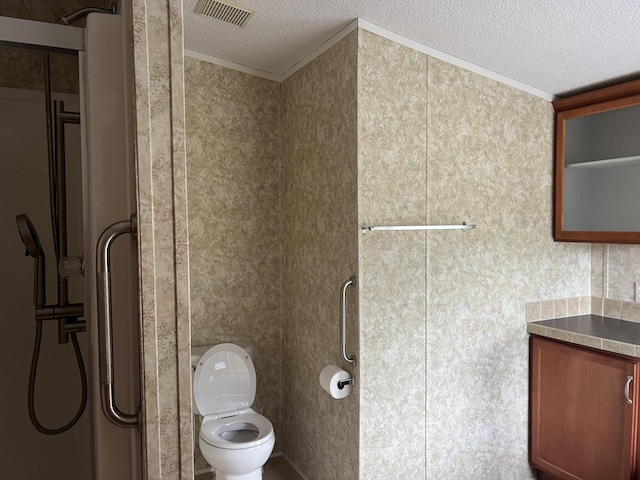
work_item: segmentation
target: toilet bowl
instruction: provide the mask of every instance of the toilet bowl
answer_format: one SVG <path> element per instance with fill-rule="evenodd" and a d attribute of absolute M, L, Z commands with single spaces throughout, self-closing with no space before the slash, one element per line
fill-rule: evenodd
<path fill-rule="evenodd" d="M 251 409 L 255 398 L 256 386 L 255 368 L 247 351 L 236 344 L 226 343 L 209 347 L 193 347 L 192 352 L 193 388 L 194 411 L 202 417 L 199 440 L 200 449 L 205 459 L 216 471 L 216 480 L 262 480 L 262 468 L 271 454 L 275 443 L 275 436 L 271 422 Z"/>

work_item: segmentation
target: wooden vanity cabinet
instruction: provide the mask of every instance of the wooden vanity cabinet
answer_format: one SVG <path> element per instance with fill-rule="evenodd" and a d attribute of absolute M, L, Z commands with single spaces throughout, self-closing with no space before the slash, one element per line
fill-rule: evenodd
<path fill-rule="evenodd" d="M 638 478 L 637 454 L 638 432 L 638 391 L 636 383 L 640 362 L 636 359 L 601 352 L 532 335 L 530 342 L 531 379 L 530 390 L 530 449 L 531 463 L 538 471 L 538 479 L 629 480 Z"/>
<path fill-rule="evenodd" d="M 560 241 L 640 244 L 640 210 L 636 207 L 640 200 L 640 133 L 640 80 L 637 80 L 558 100 L 552 103 L 556 113 L 555 160 L 554 239 Z"/>

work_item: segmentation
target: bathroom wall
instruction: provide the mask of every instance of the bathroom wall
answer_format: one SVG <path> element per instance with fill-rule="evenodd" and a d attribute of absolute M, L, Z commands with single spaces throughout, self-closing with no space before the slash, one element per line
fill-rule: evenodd
<path fill-rule="evenodd" d="M 125 3 L 124 19 L 133 39 L 129 52 L 133 54 L 133 81 L 137 209 L 141 354 L 141 362 L 144 373 L 141 377 L 143 450 L 142 454 L 144 477 L 160 480 L 191 480 L 193 476 L 193 440 L 190 368 L 190 294 L 185 118 L 183 27 L 182 3 L 169 0 L 132 0 Z"/>
<path fill-rule="evenodd" d="M 368 138 L 360 134 L 360 222 L 419 222 L 424 216 L 424 205 L 419 196 L 409 196 L 426 176 L 426 219 L 428 223 L 475 223 L 477 228 L 471 231 L 435 231 L 424 234 L 374 232 L 361 240 L 361 319 L 362 394 L 360 467 L 366 478 L 391 478 L 398 470 L 413 478 L 531 478 L 527 460 L 528 355 L 525 300 L 589 296 L 591 255 L 590 245 L 554 243 L 551 235 L 553 110 L 548 102 L 426 55 L 400 63 L 413 55 L 368 32 L 362 32 L 360 49 L 359 132 L 365 134 L 370 115 L 398 136 L 424 123 L 417 112 L 426 111 L 426 131 L 418 131 L 398 145 L 384 130 Z M 399 397 L 413 398 L 403 407 L 380 392 L 400 375 Z M 376 153 L 388 148 L 389 152 L 367 166 L 364 161 L 367 144 L 374 144 Z M 367 78 L 379 75 L 369 96 L 378 101 L 370 112 L 365 106 Z M 367 176 L 389 182 L 376 185 L 368 199 Z M 403 411 L 403 415 L 388 415 L 389 421 L 368 417 L 379 412 Z M 417 280 L 426 260 L 426 287 Z M 417 119 L 401 120 L 414 107 Z M 427 95 L 426 109 L 421 103 L 423 84 Z M 409 159 L 426 155 L 425 165 Z M 394 111 L 392 104 L 406 102 L 406 107 Z M 371 287 L 372 306 L 365 300 Z M 366 210 L 374 197 L 376 209 Z M 391 431 L 395 428 L 404 434 L 396 436 Z M 397 297 L 407 299 L 395 305 Z M 405 192 L 396 187 L 405 184 Z"/>
<path fill-rule="evenodd" d="M 425 312 L 426 246 L 424 232 L 374 232 L 358 235 L 360 267 L 360 393 L 360 478 L 373 479 L 404 478 L 419 479 L 425 476 Z M 424 224 L 426 220 L 427 181 L 427 59 L 425 55 L 363 30 L 358 30 L 358 222 L 371 225 Z"/>
<path fill-rule="evenodd" d="M 283 288 L 281 103 L 281 84 L 187 57 L 185 61 L 185 83 L 191 284 L 191 336 L 193 345 L 205 345 L 225 342 L 250 343 L 255 347 L 253 357 L 258 382 L 255 409 L 270 419 L 274 426 L 277 440 L 276 452 L 281 450 L 283 431 L 282 427 L 283 395 Z M 196 470 L 208 468 L 203 459 L 197 455 Z"/>
<path fill-rule="evenodd" d="M 593 244 L 592 249 L 593 261 L 592 265 L 593 277 L 592 295 L 594 296 L 629 302 L 635 302 L 634 287 L 634 282 L 640 281 L 640 246 L 634 245 L 613 245 Z"/>
<path fill-rule="evenodd" d="M 599 287 L 628 300 L 627 278 L 639 274 L 633 259 L 638 247 L 555 243 L 552 236 L 553 109 L 549 102 L 445 62 L 414 51 L 366 31 L 357 30 L 282 83 L 282 164 L 270 167 L 284 176 L 279 209 L 283 224 L 276 235 L 277 217 L 268 217 L 263 238 L 251 238 L 254 257 L 275 263 L 270 251 L 282 241 L 283 270 L 271 279 L 283 287 L 257 291 L 284 296 L 282 350 L 281 448 L 287 457 L 310 478 L 503 478 L 523 480 L 532 477 L 527 461 L 528 353 L 525 303 L 542 299 L 587 298 Z M 267 192 L 277 183 L 261 166 L 277 157 L 277 103 L 274 83 L 186 58 L 190 231 L 192 271 L 193 344 L 240 334 L 271 337 L 258 325 L 248 333 L 230 305 L 233 292 L 221 283 L 234 283 L 246 271 L 223 257 L 238 249 L 238 264 L 248 257 L 241 240 L 222 236 L 228 227 L 248 236 L 256 220 L 239 198 L 255 186 L 256 174 L 244 171 L 238 152 L 250 151 L 259 161 L 265 205 L 275 208 Z M 333 401 L 318 385 L 317 377 L 324 364 L 341 364 L 338 345 L 339 285 L 352 274 L 357 276 L 357 288 L 347 290 L 350 301 L 348 351 L 357 355 L 357 388 L 345 401 Z M 478 225 L 472 231 L 374 232 L 361 235 L 360 223 L 459 223 L 464 221 Z M 237 324 L 209 320 L 220 309 Z M 225 292 L 220 305 L 209 303 L 212 292 Z M 216 164 L 225 155 L 241 164 L 228 166 Z M 244 189 L 228 184 L 242 177 Z M 259 275 L 276 274 L 266 266 Z M 246 223 L 237 228 L 235 214 Z"/>
<path fill-rule="evenodd" d="M 357 159 L 357 33 L 353 32 L 283 83 L 284 223 L 285 272 L 284 276 L 285 328 L 284 361 L 284 454 L 310 479 L 350 480 L 363 477 L 358 475 L 359 386 L 345 399 L 335 400 L 319 386 L 318 376 L 325 365 L 335 364 L 354 372 L 359 381 L 358 368 L 353 369 L 341 360 L 339 339 L 340 285 L 351 276 L 358 276 Z M 358 343 L 357 293 L 351 287 L 347 294 L 349 305 L 348 313 L 347 354 L 359 356 Z"/>
<path fill-rule="evenodd" d="M 528 356 L 525 303 L 529 300 L 588 296 L 590 286 L 590 245 L 554 243 L 552 237 L 552 178 L 553 110 L 548 102 L 430 57 L 428 93 L 429 97 L 427 183 L 428 221 L 436 223 L 458 219 L 478 224 L 472 232 L 429 233 L 427 246 L 427 475 L 437 477 L 452 474 L 458 478 L 530 478 L 527 457 Z"/>

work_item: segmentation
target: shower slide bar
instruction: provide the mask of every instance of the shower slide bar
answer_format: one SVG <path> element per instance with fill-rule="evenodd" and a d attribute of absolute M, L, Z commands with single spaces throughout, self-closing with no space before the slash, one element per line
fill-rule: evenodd
<path fill-rule="evenodd" d="M 136 237 L 137 233 L 136 217 L 134 213 L 131 219 L 114 223 L 105 229 L 98 240 L 96 253 L 97 301 L 99 345 L 100 361 L 99 360 L 102 408 L 105 415 L 110 422 L 119 427 L 128 428 L 138 427 L 140 423 L 140 413 L 128 414 L 118 409 L 115 403 L 113 349 L 111 295 L 110 248 L 114 240 L 121 235 L 129 233 Z"/>
<path fill-rule="evenodd" d="M 349 286 L 355 286 L 356 280 L 354 276 L 352 276 L 342 283 L 341 290 L 340 308 L 341 310 L 340 321 L 341 355 L 343 360 L 355 366 L 356 364 L 356 359 L 355 355 L 351 356 L 347 356 L 346 351 L 346 291 Z"/>
<path fill-rule="evenodd" d="M 53 156 L 50 160 L 50 167 L 56 181 L 50 200 L 53 205 L 56 220 L 52 225 L 54 236 L 54 245 L 58 270 L 60 273 L 61 263 L 75 260 L 68 257 L 67 189 L 66 157 L 65 148 L 65 124 L 80 124 L 80 113 L 67 111 L 66 112 L 64 102 L 60 100 L 52 100 L 48 94 L 47 109 L 53 124 L 48 125 L 48 131 L 52 136 L 50 148 Z M 68 330 L 74 328 L 78 331 L 85 331 L 85 321 L 80 325 L 72 318 L 60 317 L 59 322 L 59 343 L 68 343 Z M 58 301 L 59 305 L 64 306 L 68 305 L 69 300 L 68 279 L 59 273 L 57 277 Z M 77 260 L 82 263 L 81 259 Z"/>
<path fill-rule="evenodd" d="M 473 229 L 477 226 L 473 224 L 467 224 L 466 222 L 462 222 L 462 224 L 444 225 L 392 225 L 376 226 L 363 223 L 361 227 L 362 233 L 365 234 L 371 231 L 407 231 L 416 230 L 420 231 L 429 230 L 466 230 Z"/>

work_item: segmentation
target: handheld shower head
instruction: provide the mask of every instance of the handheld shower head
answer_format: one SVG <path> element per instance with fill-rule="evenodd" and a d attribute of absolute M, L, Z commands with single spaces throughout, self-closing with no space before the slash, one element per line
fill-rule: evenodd
<path fill-rule="evenodd" d="M 20 214 L 16 216 L 16 221 L 20 237 L 26 248 L 25 256 L 30 256 L 36 258 L 43 252 L 36 229 L 35 227 L 26 214 Z"/>
<path fill-rule="evenodd" d="M 34 277 L 34 306 L 39 307 L 44 306 L 46 301 L 45 272 L 45 256 L 35 227 L 26 214 L 20 214 L 16 216 L 16 220 L 18 231 L 22 241 L 26 248 L 25 255 L 35 258 Z"/>

